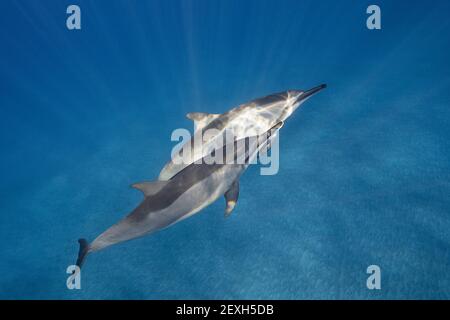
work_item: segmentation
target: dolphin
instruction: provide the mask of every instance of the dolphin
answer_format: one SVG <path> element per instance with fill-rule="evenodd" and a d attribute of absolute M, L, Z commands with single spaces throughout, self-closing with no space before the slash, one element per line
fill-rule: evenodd
<path fill-rule="evenodd" d="M 222 154 L 226 159 L 230 159 L 227 154 L 231 149 L 234 157 L 232 163 L 224 161 L 220 163 L 208 164 L 204 161 L 200 164 L 193 163 L 183 169 L 168 181 L 140 182 L 131 186 L 143 192 L 144 199 L 130 214 L 103 232 L 90 244 L 84 239 L 79 239 L 80 246 L 76 265 L 81 267 L 87 255 L 115 244 L 143 236 L 168 227 L 191 216 L 217 200 L 220 196 L 225 195 L 226 203 L 225 215 L 229 216 L 237 201 L 239 193 L 239 178 L 256 156 L 269 145 L 271 140 L 275 137 L 284 122 L 279 122 L 264 134 L 256 137 L 249 137 L 235 141 L 223 147 Z"/>
<path fill-rule="evenodd" d="M 325 83 L 308 90 L 289 90 L 273 94 L 245 103 L 222 114 L 212 114 L 200 112 L 187 113 L 187 118 L 194 121 L 194 134 L 189 141 L 183 144 L 177 154 L 169 161 L 164 166 L 159 175 L 158 180 L 167 181 L 187 166 L 202 158 L 210 152 L 210 150 L 222 147 L 221 142 L 226 130 L 229 132 L 237 139 L 241 139 L 246 137 L 259 135 L 267 131 L 280 121 L 284 122 L 298 107 L 312 96 L 327 87 Z M 202 141 L 201 145 L 193 141 Z M 190 149 L 188 153 L 183 154 L 187 149 Z"/>

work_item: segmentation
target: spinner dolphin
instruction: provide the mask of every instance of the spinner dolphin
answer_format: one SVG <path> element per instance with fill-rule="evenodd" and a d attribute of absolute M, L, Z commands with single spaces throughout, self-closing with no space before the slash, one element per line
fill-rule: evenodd
<path fill-rule="evenodd" d="M 226 215 L 230 214 L 236 204 L 239 192 L 239 178 L 248 166 L 255 158 L 259 151 L 267 147 L 283 123 L 279 122 L 264 134 L 254 137 L 249 137 L 234 141 L 232 148 L 226 144 L 222 153 L 228 160 L 227 153 L 231 149 L 234 155 L 232 163 L 225 161 L 220 161 L 223 163 L 207 164 L 205 160 L 200 164 L 192 163 L 180 171 L 168 181 L 140 182 L 131 186 L 143 192 L 144 199 L 130 214 L 103 232 L 90 244 L 84 239 L 79 239 L 80 247 L 76 264 L 81 267 L 87 255 L 115 244 L 150 234 L 159 230 L 163 229 L 191 216 L 217 200 L 220 196 L 225 195 L 226 203 Z"/>

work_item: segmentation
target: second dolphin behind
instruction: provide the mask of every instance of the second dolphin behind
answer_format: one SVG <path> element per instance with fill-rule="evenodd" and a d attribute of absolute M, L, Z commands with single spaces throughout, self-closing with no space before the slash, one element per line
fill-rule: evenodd
<path fill-rule="evenodd" d="M 187 146 L 191 146 L 191 150 L 188 152 L 189 156 L 181 155 L 182 148 L 177 156 L 183 157 L 183 161 L 175 161 L 174 157 L 166 164 L 160 173 L 159 180 L 168 180 L 188 165 L 204 157 L 212 147 L 219 145 L 218 140 L 222 139 L 222 135 L 225 130 L 231 133 L 237 139 L 241 139 L 245 137 L 254 136 L 264 133 L 279 122 L 284 121 L 291 116 L 296 109 L 303 103 L 318 92 L 327 87 L 323 84 L 308 90 L 289 90 L 273 94 L 245 103 L 222 114 L 214 114 L 199 112 L 188 113 L 187 117 L 194 121 L 194 129 L 195 133 L 191 140 L 185 143 L 183 147 Z M 194 144 L 195 139 L 202 141 L 202 145 Z M 209 135 L 205 135 L 208 130 Z"/>

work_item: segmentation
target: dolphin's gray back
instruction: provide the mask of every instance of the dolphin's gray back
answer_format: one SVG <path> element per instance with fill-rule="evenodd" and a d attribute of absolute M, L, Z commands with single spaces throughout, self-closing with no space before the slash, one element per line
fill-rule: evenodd
<path fill-rule="evenodd" d="M 130 214 L 130 218 L 133 215 L 132 219 L 141 219 L 141 215 L 147 212 L 154 212 L 162 210 L 169 207 L 172 204 L 182 195 L 196 184 L 201 182 L 206 179 L 224 166 L 223 164 L 213 164 L 209 165 L 201 164 L 191 164 L 183 170 L 177 173 L 163 189 L 155 195 L 146 197 L 139 207 L 141 210 Z"/>
<path fill-rule="evenodd" d="M 249 104 L 253 103 L 257 106 L 264 106 L 269 104 L 282 102 L 286 100 L 288 96 L 288 91 L 285 91 L 277 93 L 268 95 L 251 101 Z"/>

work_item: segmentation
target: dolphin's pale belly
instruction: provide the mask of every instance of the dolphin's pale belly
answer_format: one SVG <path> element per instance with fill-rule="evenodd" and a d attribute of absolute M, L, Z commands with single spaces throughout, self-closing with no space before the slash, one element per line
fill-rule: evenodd
<path fill-rule="evenodd" d="M 191 216 L 212 203 L 225 193 L 239 176 L 245 168 L 240 165 L 226 165 L 190 187 L 173 201 L 170 205 L 160 210 L 144 212 L 145 205 L 145 201 L 159 201 L 158 195 L 147 198 L 131 214 L 108 229 L 94 240 L 90 246 L 90 252 L 96 251 L 117 243 L 125 241 L 145 235 L 160 230 Z M 161 192 L 170 192 L 170 181 L 167 189 Z"/>
<path fill-rule="evenodd" d="M 180 213 L 171 215 L 175 219 L 168 226 L 185 219 L 205 208 L 215 201 L 227 191 L 236 179 L 238 179 L 240 175 L 245 169 L 245 167 L 241 165 L 228 165 L 222 167 L 222 170 L 216 172 L 200 183 L 195 185 L 175 202 L 175 205 L 185 206 L 188 203 L 193 205 L 187 205 L 192 208 L 189 212 L 182 209 L 178 210 L 174 210 L 172 211 Z"/>

